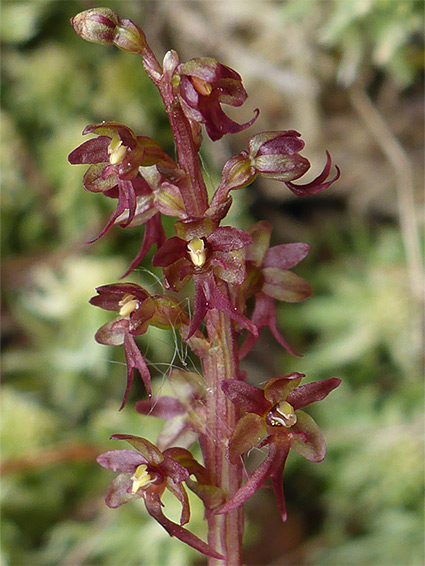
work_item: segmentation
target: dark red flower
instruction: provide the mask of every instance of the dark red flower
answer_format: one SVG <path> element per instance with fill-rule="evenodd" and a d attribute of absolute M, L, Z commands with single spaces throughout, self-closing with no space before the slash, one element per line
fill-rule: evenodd
<path fill-rule="evenodd" d="M 135 135 L 129 127 L 113 122 L 105 122 L 98 125 L 87 127 L 83 133 L 97 133 L 98 137 L 85 142 L 70 154 L 69 161 L 74 164 L 91 164 L 83 179 L 84 188 L 92 192 L 102 192 L 108 197 L 117 199 L 117 208 L 99 235 L 90 242 L 95 241 L 109 231 L 114 224 L 118 224 L 122 227 L 145 225 L 145 231 L 140 250 L 122 277 L 126 276 L 136 268 L 154 243 L 159 248 L 166 239 L 161 219 L 161 214 L 183 218 L 187 216 L 180 188 L 187 182 L 184 173 L 156 142 L 149 138 Z"/>
<path fill-rule="evenodd" d="M 229 379 L 223 381 L 222 388 L 227 397 L 245 413 L 238 423 L 229 444 L 229 460 L 235 464 L 241 456 L 253 448 L 268 446 L 269 450 L 266 458 L 237 492 L 217 513 L 225 513 L 241 505 L 263 485 L 267 479 L 271 479 L 279 510 L 284 521 L 287 517 L 285 507 L 282 476 L 289 449 L 292 448 L 310 461 L 319 462 L 324 459 L 326 451 L 325 441 L 315 421 L 301 409 L 312 403 L 323 399 L 341 383 L 338 377 L 298 386 L 304 374 L 294 373 L 288 375 L 277 377 L 267 382 L 263 390 L 241 381 Z"/>
<path fill-rule="evenodd" d="M 113 122 L 104 122 L 86 127 L 82 134 L 94 133 L 98 136 L 85 142 L 71 153 L 68 158 L 71 164 L 91 164 L 83 179 L 84 188 L 92 192 L 102 192 L 110 198 L 117 198 L 117 208 L 99 235 L 90 242 L 95 241 L 105 234 L 115 223 L 125 227 L 131 225 L 148 223 L 158 212 L 153 189 L 139 173 L 139 167 L 149 167 L 162 160 L 171 161 L 158 144 L 148 137 L 136 136 L 132 130 L 126 126 Z M 156 243 L 161 246 L 165 236 L 158 215 L 147 229 L 142 247 L 145 251 L 148 244 Z M 140 259 L 141 252 L 136 258 Z"/>
<path fill-rule="evenodd" d="M 264 132 L 251 138 L 248 145 L 248 155 L 256 174 L 273 179 L 285 182 L 289 189 L 298 196 L 312 195 L 318 193 L 327 188 L 340 177 L 340 169 L 336 167 L 337 173 L 333 179 L 326 181 L 330 171 L 332 163 L 329 152 L 327 152 L 327 162 L 321 174 L 311 182 L 304 185 L 294 185 L 292 181 L 302 176 L 310 167 L 309 161 L 298 153 L 305 147 L 304 141 L 300 139 L 300 134 L 293 130 L 278 132 Z"/>
<path fill-rule="evenodd" d="M 263 132 L 252 137 L 248 144 L 248 149 L 229 159 L 223 169 L 221 183 L 213 197 L 210 207 L 215 207 L 227 201 L 229 191 L 242 188 L 253 182 L 258 175 L 284 182 L 291 191 L 298 196 L 313 195 L 325 190 L 340 177 L 340 169 L 336 166 L 337 173 L 331 180 L 327 180 L 331 168 L 332 162 L 330 154 L 326 151 L 327 161 L 321 174 L 312 181 L 304 185 L 297 185 L 291 182 L 303 176 L 310 167 L 310 162 L 298 153 L 304 148 L 305 144 L 299 133 L 293 130 L 285 131 Z"/>
<path fill-rule="evenodd" d="M 177 454 L 181 457 L 181 449 L 170 449 L 162 452 L 146 439 L 131 435 L 115 434 L 111 439 L 125 440 L 133 446 L 136 450 L 118 450 L 105 453 L 99 456 L 97 460 L 100 465 L 119 474 L 109 486 L 106 497 L 106 504 L 112 508 L 116 508 L 134 499 L 142 498 L 149 514 L 158 521 L 170 535 L 174 536 L 202 553 L 217 559 L 224 559 L 222 555 L 214 551 L 210 546 L 183 527 L 190 520 L 190 510 L 188 497 L 182 482 L 187 482 L 191 473 L 173 457 Z M 166 488 L 174 494 L 182 505 L 182 510 L 179 525 L 163 515 L 161 497 Z"/>
<path fill-rule="evenodd" d="M 134 337 L 145 333 L 150 325 L 165 328 L 178 327 L 184 325 L 188 328 L 188 318 L 186 314 L 181 308 L 178 301 L 172 297 L 160 295 L 151 296 L 148 291 L 134 283 L 117 284 L 105 285 L 97 288 L 98 295 L 90 299 L 90 303 L 106 310 L 118 311 L 118 317 L 102 326 L 97 332 L 95 336 L 96 341 L 105 345 L 124 345 L 127 367 L 127 384 L 120 410 L 124 407 L 134 378 L 134 369 L 138 370 L 146 388 L 148 395 L 151 396 L 151 378 L 149 369 L 135 341 Z"/>
<path fill-rule="evenodd" d="M 176 222 L 176 230 L 179 235 L 166 241 L 153 258 L 153 265 L 164 267 L 165 286 L 178 292 L 191 278 L 194 282 L 195 290 L 194 311 L 187 339 L 191 337 L 202 321 L 207 311 L 214 308 L 226 313 L 236 322 L 251 332 L 257 333 L 256 327 L 245 317 L 241 314 L 224 293 L 220 290 L 218 282 L 223 281 L 230 284 L 237 285 L 242 284 L 246 277 L 244 255 L 242 249 L 248 245 L 252 240 L 250 236 L 244 232 L 232 227 L 217 227 L 213 219 L 206 218 L 199 221 Z"/>
<path fill-rule="evenodd" d="M 221 104 L 226 104 L 237 107 L 242 105 L 247 98 L 247 94 L 242 84 L 242 79 L 236 71 L 220 63 L 215 58 L 203 57 L 193 59 L 177 66 L 176 72 L 179 82 L 179 92 L 183 108 L 189 120 L 205 124 L 206 130 L 210 138 L 215 141 L 229 133 L 237 133 L 251 126 L 260 112 L 256 109 L 254 118 L 245 124 L 239 124 L 230 119 L 222 110 Z"/>
<path fill-rule="evenodd" d="M 259 332 L 263 326 L 269 327 L 273 335 L 282 346 L 294 355 L 298 355 L 285 340 L 278 329 L 275 299 L 287 302 L 300 302 L 311 296 L 313 292 L 309 283 L 289 270 L 296 265 L 306 257 L 310 249 L 308 245 L 303 243 L 282 244 L 269 248 L 271 229 L 270 223 L 262 220 L 247 230 L 254 241 L 247 247 L 245 257 L 246 261 L 247 277 L 245 282 L 240 290 L 240 297 L 244 302 L 250 296 L 255 295 L 255 307 L 251 320 L 256 326 Z M 252 348 L 257 338 L 251 334 L 246 339 L 240 350 L 240 358 L 244 357 Z"/>

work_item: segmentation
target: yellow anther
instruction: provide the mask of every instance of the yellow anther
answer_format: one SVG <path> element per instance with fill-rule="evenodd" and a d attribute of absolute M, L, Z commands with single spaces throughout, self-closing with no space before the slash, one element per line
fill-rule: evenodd
<path fill-rule="evenodd" d="M 196 267 L 201 267 L 205 264 L 206 258 L 206 252 L 205 245 L 203 240 L 197 237 L 195 237 L 188 243 L 187 247 L 191 260 Z"/>
<path fill-rule="evenodd" d="M 297 416 L 293 407 L 287 401 L 282 401 L 273 408 L 268 415 L 268 422 L 273 426 L 283 426 L 289 428 L 296 424 L 297 420 Z"/>
<path fill-rule="evenodd" d="M 134 296 L 130 294 L 125 294 L 122 299 L 118 304 L 121 308 L 118 314 L 124 318 L 130 316 L 130 314 L 139 308 L 140 304 L 138 300 Z"/>
<path fill-rule="evenodd" d="M 200 78 L 195 76 L 191 76 L 190 78 L 193 85 L 196 91 L 200 94 L 204 96 L 207 96 L 211 94 L 212 90 L 213 90 L 211 85 L 204 80 Z"/>
<path fill-rule="evenodd" d="M 132 493 L 136 493 L 140 489 L 146 486 L 153 482 L 151 475 L 148 473 L 146 464 L 140 464 L 135 471 L 135 472 L 131 478 L 132 482 L 133 482 L 131 490 Z"/>
<path fill-rule="evenodd" d="M 127 149 L 122 143 L 122 141 L 119 135 L 115 135 L 112 139 L 108 147 L 108 151 L 110 162 L 113 165 L 121 163 L 126 155 Z"/>

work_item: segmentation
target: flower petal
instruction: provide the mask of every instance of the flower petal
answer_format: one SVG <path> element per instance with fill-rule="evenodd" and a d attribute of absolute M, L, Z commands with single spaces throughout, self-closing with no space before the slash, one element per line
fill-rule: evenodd
<path fill-rule="evenodd" d="M 262 265 L 263 259 L 269 247 L 270 239 L 272 228 L 268 222 L 264 221 L 260 221 L 251 227 L 248 231 L 252 238 L 252 244 L 247 247 L 246 252 L 246 261 L 250 261 L 259 268 Z"/>
<path fill-rule="evenodd" d="M 265 155 L 255 158 L 255 171 L 265 177 L 279 181 L 288 182 L 299 178 L 309 169 L 310 165 L 308 159 L 298 154 L 289 156 L 277 155 Z"/>
<path fill-rule="evenodd" d="M 205 121 L 206 132 L 212 141 L 216 141 L 220 139 L 225 135 L 229 133 L 238 133 L 250 127 L 255 122 L 259 114 L 259 109 L 254 109 L 254 117 L 246 123 L 240 124 L 229 118 L 224 112 L 219 105 L 212 107 L 204 105 L 200 105 L 201 111 Z"/>
<path fill-rule="evenodd" d="M 254 413 L 261 416 L 265 414 L 271 407 L 270 403 L 265 399 L 263 390 L 256 387 L 243 381 L 231 379 L 225 379 L 222 383 L 222 390 L 229 399 L 243 411 L 249 413 Z"/>
<path fill-rule="evenodd" d="M 112 174 L 105 177 L 103 173 L 108 163 L 96 163 L 89 167 L 83 177 L 83 185 L 85 189 L 91 192 L 105 192 L 110 191 L 118 185 L 118 178 L 116 174 Z M 107 196 L 113 196 L 108 193 Z M 115 195 L 111 198 L 116 198 Z"/>
<path fill-rule="evenodd" d="M 272 406 L 283 400 L 286 400 L 291 391 L 298 387 L 301 380 L 306 375 L 294 372 L 287 375 L 275 377 L 267 382 L 264 388 L 264 396 L 269 401 Z"/>
<path fill-rule="evenodd" d="M 291 271 L 283 271 L 277 268 L 269 267 L 263 269 L 264 279 L 265 279 L 262 291 L 267 295 L 276 299 L 287 302 L 294 303 L 302 301 L 310 297 L 314 293 L 309 283 Z"/>
<path fill-rule="evenodd" d="M 135 147 L 137 143 L 137 139 L 133 131 L 128 127 L 124 125 L 117 122 L 110 121 L 108 122 L 103 122 L 99 124 L 89 125 L 83 130 L 83 135 L 90 133 L 94 133 L 100 136 L 106 136 L 109 138 L 113 138 L 117 134 L 121 139 L 123 144 L 131 148 Z"/>
<path fill-rule="evenodd" d="M 289 451 L 289 446 L 281 447 L 280 460 L 279 465 L 274 472 L 272 476 L 272 483 L 277 505 L 283 521 L 284 523 L 287 519 L 287 514 L 285 504 L 284 492 L 283 487 L 283 476 L 284 468 Z"/>
<path fill-rule="evenodd" d="M 167 455 L 163 455 L 165 459 L 160 463 L 159 467 L 162 473 L 166 476 L 172 478 L 174 482 L 180 483 L 187 480 L 189 477 L 189 471 L 181 464 L 176 461 L 171 457 Z M 170 450 L 168 453 L 170 454 Z"/>
<path fill-rule="evenodd" d="M 205 279 L 205 284 L 206 288 L 205 295 L 208 302 L 208 308 L 215 308 L 226 314 L 237 323 L 256 336 L 258 336 L 258 331 L 255 325 L 251 321 L 238 311 L 238 310 L 230 301 L 219 289 L 213 277 L 209 277 L 208 279 Z"/>
<path fill-rule="evenodd" d="M 90 299 L 90 304 L 97 306 L 106 310 L 119 311 L 122 306 L 118 304 L 122 299 L 124 295 L 132 295 L 140 301 L 142 302 L 150 295 L 148 291 L 139 285 L 134 283 L 116 283 L 101 286 L 96 288 L 97 295 Z"/>
<path fill-rule="evenodd" d="M 336 378 L 331 378 L 324 380 L 310 383 L 299 387 L 293 391 L 288 395 L 287 400 L 294 408 L 296 410 L 302 408 L 315 402 L 323 399 L 333 390 L 340 385 L 342 379 Z"/>
<path fill-rule="evenodd" d="M 297 422 L 290 430 L 291 442 L 291 447 L 305 458 L 313 462 L 320 462 L 325 458 L 326 452 L 326 446 L 324 438 L 318 426 L 311 416 L 300 410 L 296 410 Z"/>
<path fill-rule="evenodd" d="M 291 244 L 283 244 L 270 248 L 265 255 L 263 265 L 266 268 L 278 268 L 282 270 L 287 270 L 295 266 L 303 260 L 308 255 L 310 248 L 307 244 L 301 243 L 293 243 Z"/>
<path fill-rule="evenodd" d="M 230 252 L 222 252 L 216 251 L 213 256 L 211 261 L 211 265 L 214 265 L 214 271 L 217 277 L 222 280 L 234 285 L 241 285 L 246 278 L 245 260 L 244 251 L 242 250 L 237 250 Z"/>
<path fill-rule="evenodd" d="M 256 299 L 254 311 L 251 320 L 256 326 L 259 332 L 263 326 L 269 327 L 273 335 L 280 345 L 282 346 L 293 355 L 300 356 L 289 344 L 283 337 L 279 331 L 277 324 L 277 318 L 276 307 L 273 299 L 261 293 L 256 294 Z M 257 339 L 252 335 L 248 335 L 245 341 L 239 351 L 239 358 L 242 359 L 252 349 Z"/>
<path fill-rule="evenodd" d="M 294 130 L 288 130 L 286 131 L 276 131 L 262 132 L 253 136 L 249 141 L 248 145 L 249 155 L 254 158 L 258 155 L 279 154 L 288 155 L 292 155 L 302 150 L 306 143 L 300 138 L 301 134 Z"/>
<path fill-rule="evenodd" d="M 188 496 L 186 491 L 181 483 L 174 482 L 173 477 L 167 477 L 167 487 L 177 498 L 181 502 L 182 506 L 182 510 L 180 520 L 180 525 L 182 526 L 188 523 L 190 519 L 190 508 Z M 189 474 L 187 474 L 187 479 L 189 479 Z"/>
<path fill-rule="evenodd" d="M 126 333 L 124 340 L 125 354 L 127 365 L 127 384 L 120 410 L 123 409 L 126 403 L 134 377 L 134 369 L 138 370 L 149 396 L 151 396 L 151 384 L 150 386 L 151 378 L 150 373 L 147 365 L 133 337 L 130 333 Z"/>
<path fill-rule="evenodd" d="M 205 293 L 203 280 L 196 277 L 194 277 L 195 290 L 194 307 L 193 315 L 189 327 L 187 336 L 185 338 L 186 341 L 190 339 L 199 327 L 203 320 L 208 309 L 208 305 Z"/>
<path fill-rule="evenodd" d="M 156 208 L 164 215 L 177 217 L 182 219 L 187 216 L 187 214 L 181 194 L 180 190 L 176 185 L 166 182 L 162 182 L 160 187 L 155 192 L 154 203 Z"/>
<path fill-rule="evenodd" d="M 97 461 L 100 465 L 107 469 L 111 470 L 115 472 L 126 473 L 132 474 L 139 465 L 147 462 L 147 460 L 139 453 L 132 450 L 128 450 L 115 450 L 104 453 L 98 456 Z"/>
<path fill-rule="evenodd" d="M 166 239 L 165 232 L 162 225 L 160 214 L 156 214 L 146 222 L 142 244 L 138 253 L 131 263 L 128 269 L 121 277 L 121 279 L 127 276 L 137 267 L 148 252 L 152 245 L 156 243 L 158 250 L 162 247 Z"/>
<path fill-rule="evenodd" d="M 137 436 L 124 434 L 115 434 L 111 436 L 111 439 L 124 440 L 131 444 L 146 460 L 151 465 L 159 466 L 164 459 L 164 457 L 162 453 L 157 447 L 147 440 L 143 438 Z"/>
<path fill-rule="evenodd" d="M 109 163 L 108 147 L 111 141 L 110 137 L 100 136 L 99 137 L 86 141 L 70 153 L 67 160 L 72 164 L 86 164 Z"/>
<path fill-rule="evenodd" d="M 291 182 L 285 182 L 288 188 L 296 195 L 301 197 L 307 195 L 313 195 L 318 193 L 326 189 L 336 181 L 337 181 L 340 176 L 340 169 L 336 166 L 337 174 L 329 181 L 325 182 L 325 181 L 329 174 L 331 167 L 332 162 L 331 157 L 328 151 L 326 151 L 327 158 L 327 162 L 321 174 L 309 183 L 302 185 L 296 185 Z"/>
<path fill-rule="evenodd" d="M 153 257 L 152 262 L 154 266 L 164 267 L 172 264 L 181 258 L 185 256 L 187 249 L 187 242 L 180 238 L 175 236 L 165 241 L 165 242 Z"/>
<path fill-rule="evenodd" d="M 135 406 L 137 412 L 141 414 L 152 416 L 168 420 L 185 413 L 186 409 L 178 399 L 168 396 L 161 396 L 163 397 L 152 398 L 145 400 L 138 401 Z"/>
<path fill-rule="evenodd" d="M 269 453 L 267 457 L 263 462 L 252 474 L 247 481 L 226 504 L 217 511 L 216 514 L 224 514 L 240 506 L 252 496 L 265 482 L 269 478 L 277 477 L 277 472 L 283 471 L 283 464 L 287 457 L 288 449 L 286 445 L 275 446 L 274 444 L 269 444 Z"/>
<path fill-rule="evenodd" d="M 106 505 L 111 508 L 117 508 L 126 503 L 132 500 L 140 498 L 140 495 L 134 494 L 128 491 L 131 489 L 133 483 L 131 479 L 132 474 L 128 473 L 124 474 L 119 474 L 108 487 L 105 499 Z"/>
<path fill-rule="evenodd" d="M 111 321 L 102 326 L 95 334 L 95 340 L 99 343 L 105 345 L 115 346 L 123 344 L 125 337 L 129 330 L 129 324 L 128 320 L 124 320 L 120 319 Z"/>
<path fill-rule="evenodd" d="M 230 226 L 226 226 L 222 227 L 219 227 L 206 238 L 209 245 L 212 251 L 230 252 L 231 251 L 240 249 L 247 246 L 252 243 L 252 238 L 250 235 L 243 231 Z"/>
<path fill-rule="evenodd" d="M 267 436 L 267 428 L 262 418 L 256 414 L 250 413 L 250 414 L 243 416 L 238 422 L 229 443 L 229 460 L 234 464 L 236 464 L 242 455 L 260 444 Z"/>

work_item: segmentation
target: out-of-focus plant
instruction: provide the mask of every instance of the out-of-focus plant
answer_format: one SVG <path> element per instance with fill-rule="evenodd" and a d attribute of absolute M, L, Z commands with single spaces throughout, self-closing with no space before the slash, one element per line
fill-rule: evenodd
<path fill-rule="evenodd" d="M 402 246 L 399 236 L 388 228 L 371 235 L 365 227 L 350 227 L 346 238 L 350 240 L 351 250 L 343 250 L 340 243 L 335 242 L 331 253 L 338 253 L 338 262 L 327 261 L 315 271 L 316 296 L 310 301 L 308 310 L 301 306 L 298 313 L 289 313 L 293 325 L 306 325 L 314 337 L 314 343 L 306 355 L 316 371 L 326 371 L 330 363 L 334 369 L 353 364 L 361 364 L 363 375 L 372 370 L 381 356 L 381 362 L 393 367 L 411 383 L 417 383 L 420 375 L 421 346 L 421 322 L 416 303 L 409 291 L 409 284 L 405 269 Z"/>
<path fill-rule="evenodd" d="M 297 20 L 305 16 L 306 10 L 313 10 L 317 24 L 317 38 L 323 45 L 333 48 L 338 53 L 339 61 L 337 76 L 343 85 L 347 86 L 351 84 L 371 65 L 388 72 L 402 87 L 410 85 L 423 66 L 423 53 L 421 45 L 412 43 L 412 39 L 419 38 L 423 32 L 423 4 L 416 0 L 363 0 L 348 2 L 325 2 L 317 3 L 311 0 L 291 0 L 282 7 L 282 16 L 290 20 Z"/>
<path fill-rule="evenodd" d="M 313 548 L 308 559 L 316 563 L 336 563 L 421 564 L 423 548 L 422 528 L 423 522 L 423 398 L 421 324 L 421 316 L 409 291 L 401 239 L 398 233 L 387 227 L 379 230 L 353 224 L 348 219 L 343 238 L 334 237 L 331 245 L 318 234 L 315 253 L 326 257 L 312 275 L 316 293 L 306 310 L 302 305 L 297 311 L 278 312 L 293 328 L 308 328 L 310 346 L 301 363 L 294 359 L 289 365 L 294 372 L 306 364 L 318 376 L 326 375 L 330 368 L 348 378 L 349 384 L 329 400 L 325 411 L 319 405 L 313 415 L 323 422 L 338 415 L 339 428 L 332 431 L 332 446 L 324 464 L 315 476 L 318 482 L 326 482 L 327 530 L 331 533 L 328 549 Z M 339 474 L 330 483 L 326 478 L 335 464 Z M 393 538 L 383 545 L 384 532 L 393 532 Z M 353 504 L 346 508 L 347 496 Z"/>

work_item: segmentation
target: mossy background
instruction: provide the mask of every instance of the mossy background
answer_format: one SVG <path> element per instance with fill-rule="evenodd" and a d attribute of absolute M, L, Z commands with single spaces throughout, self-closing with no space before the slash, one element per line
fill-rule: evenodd
<path fill-rule="evenodd" d="M 319 171 L 327 148 L 343 171 L 339 183 L 319 196 L 298 199 L 278 183 L 262 181 L 236 193 L 231 218 L 241 229 L 262 218 L 274 224 L 273 243 L 306 241 L 312 252 L 296 271 L 312 283 L 316 296 L 300 305 L 280 305 L 281 332 L 305 356 L 296 360 L 280 349 L 266 332 L 243 365 L 254 384 L 294 370 L 305 372 L 309 381 L 340 375 L 343 386 L 310 411 L 323 429 L 329 446 L 326 460 L 317 466 L 291 454 L 285 477 L 289 522 L 281 524 L 270 490 L 262 490 L 247 504 L 246 565 L 296 565 L 419 566 L 423 564 L 423 395 L 420 275 L 415 239 L 423 227 L 423 2 L 406 0 L 313 0 L 151 1 L 123 0 L 103 3 L 142 26 L 158 58 L 173 47 L 183 60 L 196 56 L 215 56 L 241 73 L 250 96 L 243 108 L 228 110 L 240 122 L 248 120 L 257 106 L 262 110 L 259 120 L 250 130 L 214 144 L 205 139 L 203 161 L 210 188 L 216 187 L 223 162 L 244 148 L 249 137 L 260 130 L 297 129 L 302 133 L 314 174 Z M 122 444 L 107 440 L 112 433 L 132 433 L 155 439 L 162 423 L 135 414 L 133 403 L 145 393 L 137 382 L 126 409 L 118 413 L 125 382 L 122 350 L 97 345 L 92 336 L 110 315 L 86 304 L 97 286 L 117 281 L 139 249 L 141 229 L 115 230 L 91 246 L 83 244 L 102 228 L 114 205 L 105 198 L 83 191 L 81 181 L 85 168 L 67 164 L 67 154 L 82 142 L 81 132 L 87 124 L 109 119 L 124 122 L 141 135 L 153 136 L 174 156 L 169 127 L 157 93 L 146 78 L 138 56 L 84 42 L 75 35 L 67 20 L 78 12 L 97 5 L 90 1 L 63 0 L 3 1 L 1 5 L 2 57 L 2 370 L 2 564 L 11 566 L 46 565 L 174 566 L 205 563 L 196 552 L 170 537 L 147 515 L 142 504 L 130 504 L 112 512 L 102 501 L 112 475 L 94 462 L 97 454 Z M 166 391 L 166 370 L 182 358 L 190 369 L 195 363 L 170 332 L 150 331 L 140 344 L 152 364 L 155 391 Z M 154 289 L 161 286 L 150 267 L 150 256 L 129 279 Z M 205 537 L 201 505 L 193 498 L 192 530 Z M 166 510 L 175 517 L 179 506 L 169 499 Z M 384 130 L 375 127 L 376 111 L 382 119 Z M 388 139 L 395 141 L 387 152 Z"/>

